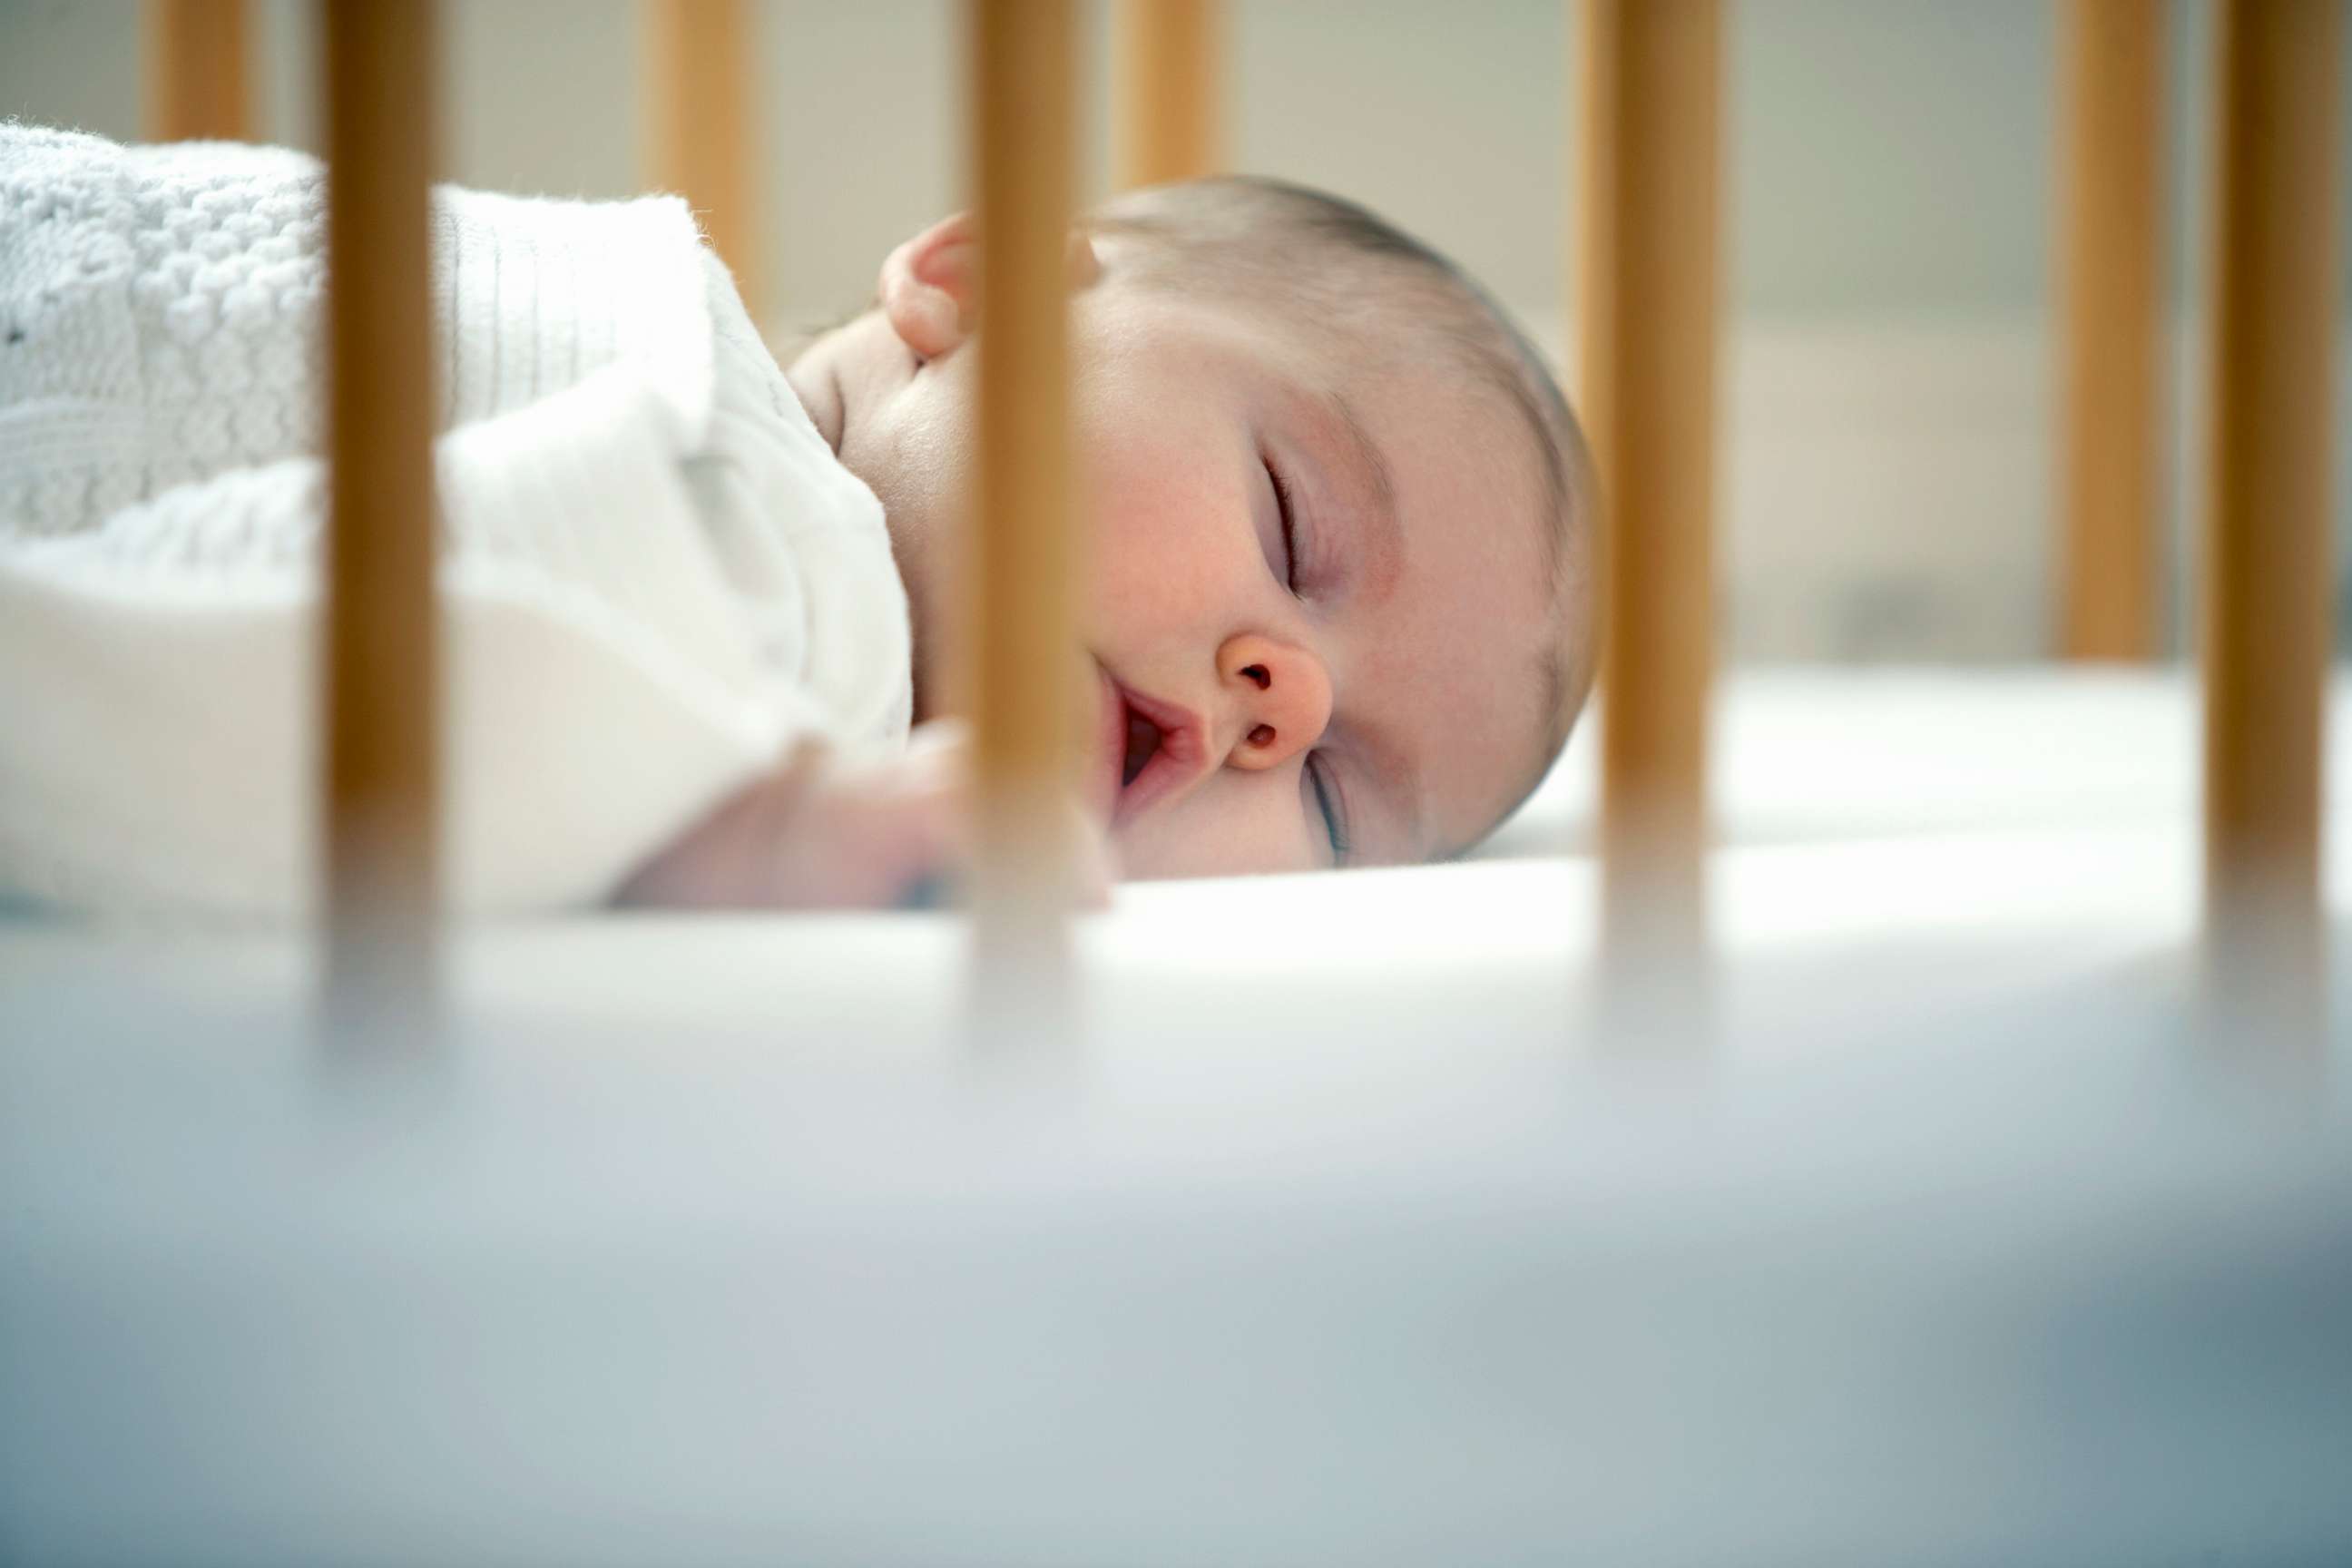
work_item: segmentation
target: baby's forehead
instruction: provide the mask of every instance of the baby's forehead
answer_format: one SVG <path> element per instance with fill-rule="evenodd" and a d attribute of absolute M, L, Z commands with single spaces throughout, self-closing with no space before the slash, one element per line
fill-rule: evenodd
<path fill-rule="evenodd" d="M 1523 426 L 1496 391 L 1430 366 L 1375 377 L 1347 395 L 1388 462 L 1395 494 L 1401 566 L 1391 593 L 1369 611 L 1360 672 L 1385 724 L 1427 781 L 1424 853 L 1451 854 L 1483 837 L 1548 766 L 1580 690 L 1580 584 L 1562 570 L 1549 492 Z"/>
<path fill-rule="evenodd" d="M 1371 272 L 1346 308 L 1304 323 L 1329 373 L 1368 400 L 1380 388 L 1427 421 L 1447 420 L 1459 440 L 1474 444 L 1490 463 L 1528 470 L 1541 490 L 1537 503 L 1549 521 L 1564 523 L 1575 484 L 1572 425 L 1535 350 L 1481 300 L 1389 269 Z"/>
<path fill-rule="evenodd" d="M 1362 360 L 1341 383 L 1368 435 L 1388 452 L 1392 468 L 1412 471 L 1419 482 L 1416 525 L 1439 531 L 1458 548 L 1474 548 L 1496 569 L 1549 581 L 1562 566 L 1560 544 L 1568 522 L 1566 485 L 1540 421 L 1502 377 L 1467 353 L 1402 340 Z"/>
<path fill-rule="evenodd" d="M 1286 226 L 1270 231 L 1264 245 L 1193 247 L 1108 240 L 1104 253 L 1109 277 L 1169 307 L 1208 306 L 1276 339 L 1307 332 L 1323 346 L 1356 354 L 1377 354 L 1406 339 L 1417 342 L 1421 353 L 1441 353 L 1482 332 L 1490 311 L 1472 288 L 1425 267 L 1361 251 Z"/>
<path fill-rule="evenodd" d="M 1455 721 L 1432 725 L 1424 743 L 1455 763 L 1458 811 L 1432 846 L 1433 853 L 1456 853 L 1485 837 L 1542 779 L 1568 737 L 1592 679 L 1595 626 L 1590 492 L 1580 471 L 1580 438 L 1562 405 L 1559 430 L 1549 429 L 1533 395 L 1492 360 L 1439 354 L 1374 361 L 1363 379 L 1371 421 L 1390 444 L 1404 493 L 1412 571 L 1430 577 L 1430 612 L 1411 629 L 1418 658 L 1455 662 L 1468 677 L 1450 697 Z"/>

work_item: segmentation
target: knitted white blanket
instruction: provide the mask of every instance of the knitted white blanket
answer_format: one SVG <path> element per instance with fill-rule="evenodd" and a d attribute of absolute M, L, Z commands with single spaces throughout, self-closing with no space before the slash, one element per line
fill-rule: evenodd
<path fill-rule="evenodd" d="M 452 901 L 467 910 L 545 908 L 590 900 L 803 733 L 858 746 L 903 741 L 908 703 L 907 611 L 877 500 L 825 447 L 676 198 L 605 205 L 518 199 L 445 188 L 434 196 L 445 730 Z M 78 906 L 287 914 L 312 895 L 318 730 L 311 658 L 324 473 L 318 455 L 323 187 L 320 165 L 298 153 L 215 144 L 128 149 L 86 136 L 0 124 L 0 888 Z"/>

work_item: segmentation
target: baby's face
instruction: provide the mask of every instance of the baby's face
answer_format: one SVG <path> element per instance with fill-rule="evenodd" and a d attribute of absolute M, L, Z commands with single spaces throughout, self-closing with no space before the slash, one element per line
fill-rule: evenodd
<path fill-rule="evenodd" d="M 1106 813 L 1126 872 L 1147 878 L 1417 861 L 1472 842 L 1525 789 L 1544 759 L 1547 651 L 1560 643 L 1540 468 L 1526 427 L 1505 401 L 1402 323 L 1390 342 L 1348 349 L 1311 327 L 1252 321 L 1235 308 L 1117 284 L 1114 278 L 1078 295 L 1072 316 L 1073 409 L 1091 542 L 1081 583 L 1082 671 L 1093 694 L 1086 723 L 1087 796 Z M 955 506 L 976 356 L 956 353 L 915 368 L 894 401 L 893 470 L 877 487 L 891 510 Z"/>

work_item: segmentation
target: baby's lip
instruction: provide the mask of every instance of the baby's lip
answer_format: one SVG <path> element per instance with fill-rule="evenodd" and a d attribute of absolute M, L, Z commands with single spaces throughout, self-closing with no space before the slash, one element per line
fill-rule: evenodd
<path fill-rule="evenodd" d="M 1124 693 L 1108 671 L 1097 663 L 1098 686 L 1100 690 L 1095 764 L 1088 775 L 1088 801 L 1107 825 L 1115 816 L 1122 791 L 1128 717 Z"/>
<path fill-rule="evenodd" d="M 1116 829 L 1160 799 L 1179 789 L 1197 773 L 1205 751 L 1204 722 L 1182 706 L 1132 690 L 1098 665 L 1104 696 L 1099 731 L 1100 770 L 1096 776 L 1110 826 Z M 1160 741 L 1132 783 L 1123 783 L 1129 716 L 1141 718 L 1158 730 Z"/>

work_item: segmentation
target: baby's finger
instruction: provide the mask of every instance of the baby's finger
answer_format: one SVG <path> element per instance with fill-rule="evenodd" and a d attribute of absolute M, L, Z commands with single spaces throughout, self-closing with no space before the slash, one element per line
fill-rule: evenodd
<path fill-rule="evenodd" d="M 1119 858 L 1108 834 L 1093 815 L 1073 802 L 1071 805 L 1071 826 L 1076 839 L 1072 862 L 1075 879 L 1073 900 L 1075 907 L 1092 911 L 1106 910 L 1111 904 L 1113 889 L 1120 875 Z"/>

